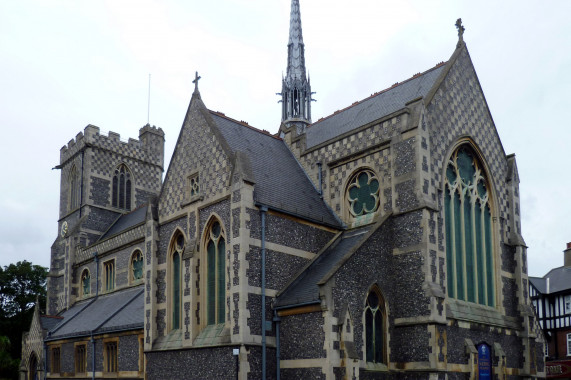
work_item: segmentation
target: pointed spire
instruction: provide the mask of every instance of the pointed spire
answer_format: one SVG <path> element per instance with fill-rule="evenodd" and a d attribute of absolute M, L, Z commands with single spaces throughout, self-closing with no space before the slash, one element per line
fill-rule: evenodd
<path fill-rule="evenodd" d="M 311 123 L 311 97 L 312 93 L 308 79 L 306 76 L 305 57 L 304 46 L 302 32 L 299 0 L 292 0 L 291 4 L 287 70 L 285 78 L 282 77 L 282 92 L 278 94 L 282 96 L 282 122 L 288 127 L 296 125 L 299 134 L 304 132 L 307 125 Z"/>
<path fill-rule="evenodd" d="M 300 11 L 299 0 L 292 0 L 290 16 L 290 24 L 288 48 L 288 56 L 287 79 L 290 82 L 296 79 L 305 78 L 305 69 L 304 46 L 302 32 Z"/>

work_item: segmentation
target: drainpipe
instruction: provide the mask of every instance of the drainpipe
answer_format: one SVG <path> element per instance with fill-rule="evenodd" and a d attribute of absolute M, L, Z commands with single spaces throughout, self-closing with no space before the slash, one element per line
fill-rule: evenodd
<path fill-rule="evenodd" d="M 44 349 L 44 354 L 43 373 L 43 379 L 46 380 L 47 376 L 47 368 L 48 352 L 48 348 L 46 343 L 45 340 L 43 345 Z M 47 309 L 47 306 L 46 307 Z"/>
<path fill-rule="evenodd" d="M 318 170 L 318 185 L 319 183 L 318 189 L 320 197 L 323 198 L 322 183 L 322 162 L 317 162 Z"/>
<path fill-rule="evenodd" d="M 276 310 L 274 310 L 274 316 L 273 321 L 275 322 L 276 328 L 276 380 L 280 380 L 280 325 L 281 319 L 278 315 Z"/>
<path fill-rule="evenodd" d="M 265 233 L 266 213 L 268 209 L 265 205 L 260 207 L 261 221 L 261 296 L 262 326 L 262 380 L 266 380 L 266 326 L 265 293 L 265 276 L 266 272 L 265 267 L 266 262 L 265 241 Z"/>
<path fill-rule="evenodd" d="M 95 369 L 96 365 L 95 361 L 96 355 L 96 342 L 94 338 L 93 330 L 92 329 L 91 333 L 92 353 L 92 379 L 95 380 Z M 95 252 L 93 253 L 96 267 L 96 291 L 95 298 L 99 297 L 98 296 L 99 286 L 99 261 L 98 254 L 99 253 Z"/>

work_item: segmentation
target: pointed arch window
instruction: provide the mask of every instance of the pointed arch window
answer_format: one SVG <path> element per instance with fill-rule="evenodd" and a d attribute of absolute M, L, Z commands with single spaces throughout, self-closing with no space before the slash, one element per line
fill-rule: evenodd
<path fill-rule="evenodd" d="M 348 203 L 348 207 L 350 215 L 355 218 L 376 212 L 379 206 L 379 200 L 380 186 L 379 181 L 375 173 L 372 170 L 367 169 L 363 170 L 360 170 L 351 177 L 348 183 L 346 198 Z"/>
<path fill-rule="evenodd" d="M 141 251 L 140 250 L 136 250 L 133 254 L 131 258 L 131 279 L 133 282 L 141 280 L 143 277 L 143 270 L 144 266 L 143 255 Z"/>
<path fill-rule="evenodd" d="M 170 270 L 169 278 L 170 286 L 170 322 L 171 330 L 181 329 L 181 286 L 182 260 L 185 244 L 185 239 L 182 233 L 179 233 L 174 236 L 171 245 Z"/>
<path fill-rule="evenodd" d="M 70 211 L 74 210 L 80 206 L 80 181 L 78 171 L 74 164 L 70 172 L 69 186 L 70 198 Z"/>
<path fill-rule="evenodd" d="M 483 166 L 477 158 L 475 151 L 469 145 L 464 144 L 454 151 L 448 162 L 446 169 L 444 202 L 446 237 L 447 283 L 447 292 L 449 297 L 494 307 L 495 303 L 492 216 L 490 185 Z"/>
<path fill-rule="evenodd" d="M 81 292 L 82 296 L 86 296 L 90 294 L 91 279 L 89 270 L 88 269 L 84 269 L 81 276 L 80 286 L 81 288 Z"/>
<path fill-rule="evenodd" d="M 214 221 L 208 230 L 206 236 L 206 294 L 207 300 L 206 317 L 207 325 L 219 324 L 225 322 L 226 284 L 225 271 L 226 273 L 225 246 L 225 237 L 221 225 L 218 221 Z"/>
<path fill-rule="evenodd" d="M 125 164 L 120 164 L 115 170 L 113 178 L 112 199 L 112 206 L 118 208 L 127 210 L 131 210 L 132 177 L 130 171 Z"/>
<path fill-rule="evenodd" d="M 383 298 L 378 288 L 375 287 L 368 293 L 364 310 L 365 328 L 365 341 L 366 361 L 369 363 L 386 364 L 386 351 L 385 347 L 387 339 L 386 338 L 386 314 L 384 305 L 385 303 Z"/>

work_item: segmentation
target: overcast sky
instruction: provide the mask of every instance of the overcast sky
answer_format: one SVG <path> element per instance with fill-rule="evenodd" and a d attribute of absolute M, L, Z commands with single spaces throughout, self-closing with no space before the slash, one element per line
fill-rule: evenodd
<path fill-rule="evenodd" d="M 147 120 L 166 131 L 165 159 L 168 163 L 191 96 L 195 71 L 202 77 L 198 85 L 206 106 L 256 127 L 276 133 L 281 116 L 275 93 L 281 91 L 281 78 L 286 66 L 290 0 L 58 1 L 0 0 L 0 157 L 4 163 L 0 183 L 0 266 L 25 259 L 49 267 L 50 247 L 57 234 L 60 171 L 51 169 L 59 163 L 59 149 L 89 124 L 120 133 L 122 139 L 135 138 Z M 528 248 L 529 274 L 538 277 L 563 264 L 562 250 L 571 239 L 569 226 L 571 179 L 569 169 L 571 64 L 571 1 L 353 0 L 300 0 L 307 66 L 317 102 L 312 105 L 314 121 L 449 59 L 457 42 L 456 19 L 461 17 L 466 30 L 464 36 L 506 153 L 516 153 L 520 177 L 522 229 Z M 151 77 L 150 113 L 147 106 L 149 73 Z"/>

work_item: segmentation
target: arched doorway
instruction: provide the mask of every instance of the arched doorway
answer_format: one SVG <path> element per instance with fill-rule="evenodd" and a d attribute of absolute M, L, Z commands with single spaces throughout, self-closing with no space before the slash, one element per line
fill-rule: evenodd
<path fill-rule="evenodd" d="M 38 363 L 37 358 L 34 352 L 30 355 L 30 356 L 28 368 L 28 380 L 39 380 L 39 377 L 37 371 Z"/>

